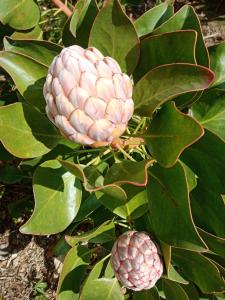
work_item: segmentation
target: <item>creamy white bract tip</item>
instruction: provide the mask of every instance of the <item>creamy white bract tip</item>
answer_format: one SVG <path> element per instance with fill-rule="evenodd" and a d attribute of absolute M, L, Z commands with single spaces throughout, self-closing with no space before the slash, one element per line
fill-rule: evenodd
<path fill-rule="evenodd" d="M 79 46 L 75 45 L 63 49 L 59 55 L 55 57 L 49 69 L 43 91 L 46 102 L 46 112 L 49 118 L 59 129 L 64 136 L 72 141 L 85 145 L 96 146 L 102 146 L 110 144 L 123 134 L 133 113 L 134 105 L 132 98 L 132 82 L 128 75 L 122 73 L 119 64 L 112 58 L 103 56 L 100 51 L 92 47 L 85 49 Z"/>

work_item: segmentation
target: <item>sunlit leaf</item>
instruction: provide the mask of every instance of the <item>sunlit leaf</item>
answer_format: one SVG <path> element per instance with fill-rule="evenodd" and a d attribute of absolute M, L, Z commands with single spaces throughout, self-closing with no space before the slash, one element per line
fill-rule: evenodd
<path fill-rule="evenodd" d="M 117 60 L 123 71 L 129 74 L 133 71 L 138 61 L 139 55 L 139 40 L 137 34 L 133 25 L 129 18 L 125 14 L 118 0 L 111 0 L 113 1 L 108 1 L 106 5 L 101 9 L 96 18 L 91 31 L 90 36 L 89 42 L 89 46 L 93 46 L 100 50 L 105 56 L 110 56 Z"/>
<path fill-rule="evenodd" d="M 79 296 L 80 288 L 83 277 L 90 261 L 92 251 L 87 248 L 83 246 L 79 246 L 71 249 L 67 254 L 64 260 L 63 267 L 60 276 L 57 291 L 57 295 L 56 300 L 78 300 Z"/>
<path fill-rule="evenodd" d="M 48 152 L 58 144 L 60 137 L 57 132 L 54 126 L 39 112 L 31 106 L 26 104 L 19 103 L 15 103 L 8 106 L 0 107 L 0 139 L 4 146 L 9 152 L 18 157 L 23 158 L 30 158 L 40 156 Z"/>
<path fill-rule="evenodd" d="M 60 232 L 67 228 L 75 217 L 79 209 L 82 195 L 81 185 L 78 179 L 73 175 L 63 168 L 59 162 L 55 160 L 44 162 L 42 165 L 38 166 L 34 174 L 33 182 L 33 186 L 35 201 L 35 206 L 34 211 L 31 217 L 20 229 L 21 233 L 44 235 L 52 234 Z"/>
<path fill-rule="evenodd" d="M 165 102 L 170 100 L 181 94 L 193 91 L 197 91 L 206 89 L 210 85 L 213 80 L 214 76 L 212 72 L 208 69 L 200 66 L 190 64 L 178 63 L 177 64 L 163 65 L 154 69 L 150 71 L 143 77 L 138 81 L 134 88 L 133 98 L 134 98 L 136 112 L 142 115 L 148 116 L 152 114 L 157 108 Z"/>
<path fill-rule="evenodd" d="M 2 51 L 0 54 L 0 65 L 12 78 L 17 88 L 24 98 L 35 106 L 42 111 L 46 110 L 45 109 L 45 102 L 43 94 L 43 86 L 47 75 L 48 67 L 44 65 L 39 63 L 31 58 L 22 54 L 12 52 L 8 51 Z"/>
<path fill-rule="evenodd" d="M 196 142 L 203 134 L 203 130 L 199 124 L 191 117 L 187 115 L 180 112 L 175 106 L 174 102 L 170 102 L 163 106 L 156 115 L 153 119 L 145 135 L 145 140 L 148 147 L 152 155 L 159 163 L 161 165 L 165 167 L 170 167 L 174 165 L 185 148 Z"/>
<path fill-rule="evenodd" d="M 11 27 L 15 29 L 24 30 L 29 29 L 33 27 L 38 23 L 40 16 L 40 14 L 38 6 L 33 0 L 1 0 L 0 19 L 0 20 L 3 24 L 7 24 L 11 26 Z"/>

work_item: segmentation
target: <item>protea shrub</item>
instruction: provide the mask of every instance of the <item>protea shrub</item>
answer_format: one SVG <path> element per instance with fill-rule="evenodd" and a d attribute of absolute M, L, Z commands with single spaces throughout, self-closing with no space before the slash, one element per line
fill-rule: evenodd
<path fill-rule="evenodd" d="M 224 121 L 225 91 L 225 43 L 206 47 L 199 21 L 193 7 L 186 5 L 174 14 L 173 1 L 163 1 L 136 19 L 126 15 L 127 1 L 111 0 L 104 1 L 78 0 L 62 31 L 62 38 L 54 43 L 40 39 L 39 12 L 36 1 L 28 0 L 33 9 L 6 0 L 1 4 L 0 19 L 3 35 L 10 28 L 13 35 L 2 40 L 4 48 L 0 53 L 0 64 L 5 76 L 10 76 L 15 85 L 9 103 L 4 94 L 1 101 L 0 118 L 1 159 L 4 169 L 0 173 L 0 181 L 6 184 L 17 182 L 33 185 L 34 209 L 29 219 L 19 228 L 23 234 L 44 235 L 58 234 L 60 238 L 52 248 L 54 255 L 63 257 L 63 265 L 57 288 L 57 300 L 79 299 L 86 300 L 160 299 L 175 300 L 221 300 L 224 296 L 225 257 L 224 253 L 225 237 L 224 219 L 225 171 Z M 16 162 L 16 166 L 7 163 L 9 159 Z"/>

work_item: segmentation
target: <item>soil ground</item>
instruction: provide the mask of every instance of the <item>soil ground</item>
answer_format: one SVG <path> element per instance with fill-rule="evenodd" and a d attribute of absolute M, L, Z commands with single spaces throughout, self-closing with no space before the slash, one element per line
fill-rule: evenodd
<path fill-rule="evenodd" d="M 19 226 L 29 217 L 30 211 L 26 212 L 20 217 L 12 217 L 10 211 L 10 207 L 20 199 L 31 196 L 32 192 L 30 188 L 21 184 L 6 186 L 0 185 L 0 300 L 26 300 L 33 299 L 40 300 L 47 299 L 51 300 L 55 299 L 55 294 L 60 268 L 60 261 L 53 256 L 52 250 L 59 237 L 58 236 L 42 237 L 38 237 L 23 235 L 19 232 Z M 192 1 L 178 0 L 176 3 L 176 10 L 185 4 L 192 4 L 195 8 L 200 18 L 203 28 L 206 44 L 209 46 L 225 40 L 225 0 Z M 142 6 L 138 6 L 129 10 L 129 14 L 137 15 L 141 14 L 145 10 L 153 5 L 154 1 L 149 0 Z M 41 296 L 43 292 L 47 297 Z"/>

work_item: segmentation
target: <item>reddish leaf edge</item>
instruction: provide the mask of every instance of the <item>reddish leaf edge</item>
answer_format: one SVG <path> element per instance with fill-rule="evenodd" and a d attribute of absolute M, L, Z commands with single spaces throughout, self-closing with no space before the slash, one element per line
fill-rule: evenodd
<path fill-rule="evenodd" d="M 127 195 L 125 191 L 120 185 L 127 184 L 129 184 L 137 186 L 146 186 L 148 181 L 148 168 L 152 165 L 155 160 L 146 161 L 146 163 L 144 169 L 144 178 L 143 182 L 128 181 L 128 180 L 115 181 L 115 182 L 97 187 L 91 186 L 88 181 L 88 179 L 85 174 L 84 169 L 80 165 L 71 163 L 72 162 L 65 161 L 58 159 L 59 163 L 64 167 L 70 172 L 74 174 L 76 176 L 83 182 L 85 190 L 89 192 L 95 192 L 100 191 L 104 192 L 107 188 L 116 188 L 118 192 L 119 192 L 125 196 L 121 199 L 123 200 L 127 200 Z"/>

